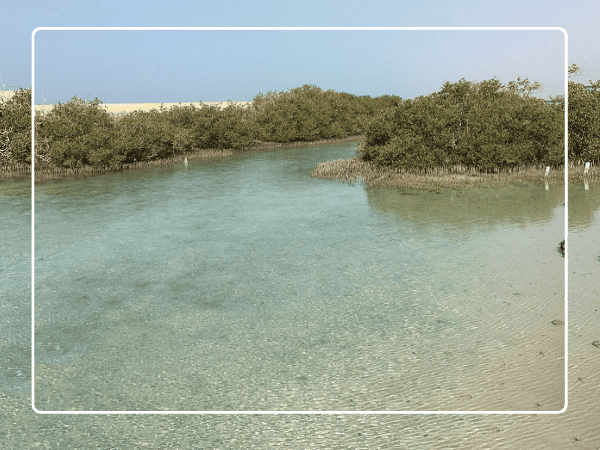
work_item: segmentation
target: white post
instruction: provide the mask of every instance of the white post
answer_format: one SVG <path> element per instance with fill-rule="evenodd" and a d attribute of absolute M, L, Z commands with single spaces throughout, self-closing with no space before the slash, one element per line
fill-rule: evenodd
<path fill-rule="evenodd" d="M 184 164 L 187 168 L 188 162 L 187 157 L 185 157 L 184 162 Z"/>
<path fill-rule="evenodd" d="M 584 179 L 584 188 L 587 192 L 589 189 L 589 184 L 587 179 Z"/>
<path fill-rule="evenodd" d="M 590 166 L 590 162 L 587 162 L 585 163 L 584 174 L 587 174 L 589 170 Z"/>
<path fill-rule="evenodd" d="M 548 176 L 550 170 L 550 166 L 547 166 L 546 169 L 545 176 Z"/>

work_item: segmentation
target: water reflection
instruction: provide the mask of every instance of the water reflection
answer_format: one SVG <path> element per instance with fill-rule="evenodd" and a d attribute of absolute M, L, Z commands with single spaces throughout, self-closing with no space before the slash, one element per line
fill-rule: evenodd
<path fill-rule="evenodd" d="M 376 210 L 390 214 L 398 221 L 423 231 L 440 226 L 449 229 L 459 229 L 464 232 L 476 228 L 510 224 L 522 226 L 535 223 L 547 223 L 555 218 L 555 209 L 564 203 L 564 189 L 559 186 L 547 192 L 540 185 L 528 184 L 521 185 L 508 185 L 496 188 L 471 189 L 463 191 L 454 191 L 448 190 L 441 193 L 422 192 L 408 195 L 397 189 L 381 188 L 367 189 L 367 195 L 371 206 Z"/>
<path fill-rule="evenodd" d="M 595 222 L 597 213 L 600 208 L 599 184 L 592 185 L 593 189 L 589 189 L 589 184 L 573 183 L 569 183 L 569 228 L 580 228 L 584 229 L 592 226 Z"/>

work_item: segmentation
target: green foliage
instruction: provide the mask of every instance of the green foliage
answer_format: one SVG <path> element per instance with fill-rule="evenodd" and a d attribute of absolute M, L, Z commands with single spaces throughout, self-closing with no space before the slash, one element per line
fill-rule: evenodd
<path fill-rule="evenodd" d="M 213 149 L 232 149 L 237 150 L 249 147 L 255 142 L 255 134 L 250 123 L 250 119 L 249 112 L 242 107 L 231 104 L 223 109 L 212 106 L 204 106 L 200 108 L 187 107 L 190 117 L 194 148 Z"/>
<path fill-rule="evenodd" d="M 161 158 L 166 158 L 176 153 L 176 146 L 174 145 L 176 129 L 170 126 L 163 116 L 158 111 L 154 110 L 149 112 L 135 111 L 124 116 L 116 123 L 109 135 L 109 143 L 104 152 L 100 153 L 92 163 L 98 165 L 118 166 L 125 163 L 146 161 Z"/>
<path fill-rule="evenodd" d="M 136 111 L 120 116 L 112 116 L 99 106 L 100 101 L 96 100 L 89 102 L 75 97 L 66 103 L 57 105 L 48 113 L 39 116 L 39 124 L 36 130 L 36 147 L 44 143 L 48 149 L 49 162 L 56 166 L 73 168 L 88 165 L 103 167 L 119 167 L 123 164 L 167 158 L 197 149 L 241 149 L 253 145 L 254 137 L 248 111 L 232 104 L 222 110 L 214 107 L 175 106 L 168 110 L 164 108 L 148 112 Z"/>
<path fill-rule="evenodd" d="M 153 110 L 149 112 L 136 111 L 122 116 L 115 120 L 114 125 L 108 135 L 108 143 L 104 149 L 95 152 L 89 157 L 92 165 L 117 166 L 126 163 L 168 158 L 198 149 L 243 149 L 253 144 L 254 139 L 247 121 L 248 112 L 237 106 L 230 105 L 222 110 L 215 107 L 175 106 L 169 109 Z"/>
<path fill-rule="evenodd" d="M 83 165 L 118 167 L 126 163 L 166 158 L 199 149 L 243 149 L 254 146 L 257 140 L 281 143 L 339 138 L 364 134 L 360 149 L 363 158 L 384 166 L 426 168 L 455 165 L 476 167 L 488 171 L 527 164 L 561 165 L 563 159 L 564 113 L 564 98 L 559 97 L 548 103 L 529 96 L 540 84 L 519 79 L 504 86 L 496 79 L 474 83 L 462 80 L 456 83 L 447 83 L 435 94 L 406 101 L 396 96 L 369 97 L 323 90 L 313 85 L 307 85 L 284 92 L 257 96 L 249 109 L 230 104 L 227 108 L 185 106 L 113 116 L 104 110 L 98 97 L 91 101 L 73 97 L 69 102 L 57 105 L 47 113 L 36 112 L 36 161 L 62 167 L 79 167 Z M 600 165 L 600 81 L 587 86 L 569 81 L 569 157 L 575 161 L 590 161 Z M 0 163 L 31 163 L 31 89 L 19 89 L 10 99 L 0 101 Z"/>
<path fill-rule="evenodd" d="M 403 102 L 394 108 L 383 111 L 371 121 L 360 144 L 360 151 L 364 160 L 373 161 L 378 165 L 396 168 L 413 168 L 424 169 L 436 167 L 458 165 L 478 168 L 483 171 L 490 171 L 523 165 L 540 163 L 558 166 L 562 162 L 564 126 L 564 117 L 559 106 L 546 104 L 543 100 L 529 97 L 529 93 L 536 85 L 530 85 L 527 80 L 505 87 L 496 79 L 475 83 L 463 79 L 455 83 L 446 82 L 439 92 Z"/>
<path fill-rule="evenodd" d="M 254 98 L 253 105 L 253 120 L 259 140 L 284 143 L 299 141 L 311 141 L 325 139 L 342 138 L 363 133 L 369 118 L 377 111 L 399 103 L 401 99 L 395 96 L 385 96 L 374 99 L 367 96 L 358 97 L 347 93 L 339 93 L 332 90 L 325 91 L 313 85 L 304 86 L 280 93 L 271 93 L 265 96 L 261 94 Z"/>
<path fill-rule="evenodd" d="M 95 102 L 88 102 L 75 97 L 65 104 L 60 103 L 47 113 L 39 116 L 39 124 L 36 130 L 36 141 L 47 143 L 50 162 L 55 166 L 72 168 L 91 164 L 90 155 L 105 148 L 108 142 L 108 136 L 114 124 L 110 115 Z"/>
<path fill-rule="evenodd" d="M 31 88 L 27 89 L 21 89 L 15 92 L 13 96 L 9 99 L 0 101 L 0 163 L 31 163 L 31 111 L 32 95 Z"/>
<path fill-rule="evenodd" d="M 590 82 L 588 86 L 570 81 L 568 82 L 569 96 L 568 102 L 569 116 L 569 135 L 568 139 L 569 157 L 573 162 L 591 162 L 595 164 L 600 164 L 600 79 L 596 82 Z M 562 105 L 564 109 L 564 99 L 562 99 Z"/>
<path fill-rule="evenodd" d="M 401 103 L 401 98 L 394 96 L 383 96 L 375 99 L 322 90 L 316 86 L 306 85 L 283 93 L 271 93 L 257 96 L 252 107 L 247 109 L 231 104 L 222 109 L 210 106 L 179 106 L 147 112 L 138 111 L 117 116 L 110 115 L 99 105 L 103 102 L 96 98 L 90 101 L 74 97 L 66 103 L 57 105 L 47 113 L 36 112 L 36 156 L 39 160 L 58 167 L 73 168 L 88 165 L 102 167 L 119 167 L 126 163 L 168 158 L 198 149 L 226 149 L 241 150 L 254 146 L 257 140 L 276 142 L 310 141 L 345 137 L 362 133 L 370 117 L 377 111 Z M 31 89 L 20 91 L 10 101 L 0 104 L 0 156 L 7 162 L 30 162 L 30 125 Z"/>

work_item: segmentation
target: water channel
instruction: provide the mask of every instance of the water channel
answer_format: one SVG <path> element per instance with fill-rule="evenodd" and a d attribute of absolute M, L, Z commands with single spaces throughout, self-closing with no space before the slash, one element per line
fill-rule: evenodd
<path fill-rule="evenodd" d="M 564 322 L 564 260 L 557 245 L 564 237 L 564 186 L 526 184 L 466 191 L 412 192 L 310 178 L 316 163 L 354 156 L 355 143 L 233 155 L 229 158 L 36 185 L 35 236 L 35 408 L 46 411 L 378 411 L 560 410 L 564 404 L 564 326 L 552 324 Z M 21 226 L 30 215 L 30 196 L 26 183 L 4 183 L 0 188 L 3 206 L 2 279 L 6 298 L 1 311 L 9 319 L 1 337 L 7 364 L 0 371 L 1 389 L 24 392 L 30 380 L 29 318 L 21 314 L 30 302 L 30 238 Z M 596 221 L 597 204 L 582 221 Z"/>

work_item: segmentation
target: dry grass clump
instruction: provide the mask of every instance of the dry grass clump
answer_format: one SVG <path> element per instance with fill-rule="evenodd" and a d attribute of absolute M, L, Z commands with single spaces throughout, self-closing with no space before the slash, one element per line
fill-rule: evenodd
<path fill-rule="evenodd" d="M 11 163 L 13 164 L 0 164 L 0 181 L 7 179 L 19 180 L 27 177 L 31 175 L 31 166 L 27 164 Z"/>
<path fill-rule="evenodd" d="M 569 163 L 568 170 L 569 181 L 576 182 L 582 182 L 586 181 L 589 182 L 596 183 L 600 182 L 600 167 L 595 165 L 591 165 L 587 173 L 585 173 L 585 164 L 581 162 L 576 163 Z"/>
<path fill-rule="evenodd" d="M 362 181 L 370 186 L 395 187 L 406 189 L 429 190 L 436 191 L 443 188 L 491 187 L 512 182 L 526 181 L 537 182 L 564 182 L 564 169 L 552 169 L 547 177 L 545 174 L 545 167 L 541 166 L 533 167 L 521 167 L 489 173 L 480 172 L 476 169 L 461 166 L 436 168 L 423 170 L 415 169 L 394 169 L 376 166 L 372 163 L 363 161 L 359 155 L 349 160 L 340 160 L 321 163 L 311 172 L 312 177 L 332 180 L 336 179 L 349 182 Z M 577 169 L 570 170 L 570 180 L 571 173 L 575 174 Z M 597 169 L 593 176 L 598 179 Z M 585 178 L 591 180 L 591 175 Z M 580 170 L 582 175 L 583 171 L 582 166 Z"/>

